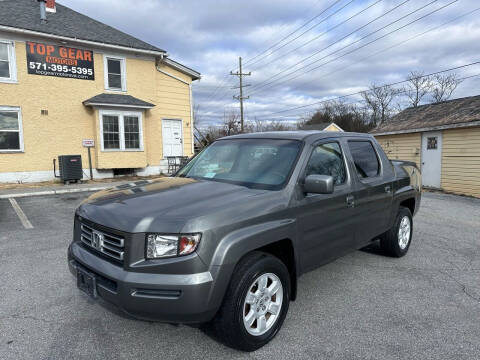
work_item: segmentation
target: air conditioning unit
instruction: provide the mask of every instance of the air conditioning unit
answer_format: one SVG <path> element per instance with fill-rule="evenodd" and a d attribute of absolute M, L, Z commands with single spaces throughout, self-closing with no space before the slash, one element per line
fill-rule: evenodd
<path fill-rule="evenodd" d="M 59 176 L 61 180 L 65 183 L 72 181 L 76 181 L 77 182 L 83 178 L 82 162 L 81 155 L 62 155 L 58 157 L 59 169 L 60 174 Z"/>

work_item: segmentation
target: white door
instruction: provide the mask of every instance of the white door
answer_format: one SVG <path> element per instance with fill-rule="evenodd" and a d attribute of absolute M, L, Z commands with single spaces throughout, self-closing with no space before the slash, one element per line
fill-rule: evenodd
<path fill-rule="evenodd" d="M 182 135 L 182 120 L 162 120 L 163 147 L 163 157 L 172 156 L 183 156 Z"/>
<path fill-rule="evenodd" d="M 424 186 L 436 188 L 440 188 L 441 180 L 441 169 L 442 147 L 442 132 L 424 132 L 422 135 L 422 151 L 421 155 L 422 167 L 422 182 Z"/>

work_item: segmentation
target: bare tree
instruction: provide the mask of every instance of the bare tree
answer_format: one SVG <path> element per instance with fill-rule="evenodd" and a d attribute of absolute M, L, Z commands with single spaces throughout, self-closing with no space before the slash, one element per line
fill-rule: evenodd
<path fill-rule="evenodd" d="M 370 111 L 371 115 L 371 122 L 372 122 L 374 126 L 376 126 L 379 119 L 380 106 L 375 96 L 369 92 L 367 91 L 366 91 L 361 94 L 364 100 L 367 109 Z"/>
<path fill-rule="evenodd" d="M 369 90 L 361 94 L 365 102 L 372 114 L 372 121 L 376 126 L 378 123 L 382 123 L 388 119 L 393 109 L 391 105 L 393 101 L 400 92 L 400 90 L 387 85 L 379 86 L 372 84 Z"/>
<path fill-rule="evenodd" d="M 409 100 L 409 104 L 413 107 L 419 106 L 422 100 L 427 94 L 431 92 L 434 84 L 432 78 L 429 76 L 425 76 L 424 71 L 411 71 L 407 78 L 407 84 L 404 90 Z"/>
<path fill-rule="evenodd" d="M 247 123 L 247 129 L 253 132 L 257 132 L 278 131 L 285 131 L 292 130 L 296 127 L 291 124 L 284 121 L 274 120 L 270 120 L 258 119 L 256 116 L 253 123 Z M 249 132 L 248 130 L 244 132 Z"/>
<path fill-rule="evenodd" d="M 236 111 L 232 110 L 232 111 L 224 113 L 224 117 L 222 127 L 223 132 L 223 136 L 228 136 L 237 134 L 241 133 L 241 120 L 239 115 Z"/>
<path fill-rule="evenodd" d="M 457 87 L 462 81 L 456 73 L 448 74 L 442 75 L 443 74 L 438 74 L 434 76 L 434 83 L 432 93 L 433 102 L 437 103 L 448 100 Z"/>
<path fill-rule="evenodd" d="M 326 102 L 315 112 L 299 120 L 297 124 L 297 129 L 308 129 L 314 127 L 319 124 L 334 123 L 344 130 L 346 131 L 363 132 L 367 132 L 372 129 L 373 125 L 370 121 L 368 112 L 365 108 L 355 104 L 350 104 L 340 101 L 331 100 L 331 101 Z"/>

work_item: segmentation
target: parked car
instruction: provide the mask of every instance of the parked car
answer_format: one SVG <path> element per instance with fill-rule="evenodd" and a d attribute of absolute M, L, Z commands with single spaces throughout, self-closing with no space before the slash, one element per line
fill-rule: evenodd
<path fill-rule="evenodd" d="M 179 323 L 196 323 L 211 322 L 222 340 L 229 346 L 246 351 L 255 350 L 272 340 L 280 329 L 287 313 L 290 301 L 297 297 L 297 279 L 301 275 L 354 250 L 362 248 L 379 238 L 381 246 L 388 255 L 400 257 L 406 254 L 411 243 L 413 223 L 412 218 L 420 206 L 420 173 L 414 163 L 389 160 L 373 137 L 366 134 L 301 131 L 246 134 L 228 137 L 216 141 L 192 160 L 173 177 L 122 186 L 93 195 L 76 210 L 73 241 L 67 250 L 70 271 L 76 276 L 78 287 L 93 297 L 102 297 L 137 318 Z"/>

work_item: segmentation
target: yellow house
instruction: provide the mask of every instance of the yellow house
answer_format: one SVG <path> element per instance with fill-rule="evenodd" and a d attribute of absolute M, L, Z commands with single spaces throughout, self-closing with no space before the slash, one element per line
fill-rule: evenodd
<path fill-rule="evenodd" d="M 28 182 L 54 179 L 53 160 L 60 155 L 81 155 L 84 173 L 89 175 L 88 146 L 92 145 L 91 154 L 94 178 L 111 176 L 124 173 L 135 173 L 141 175 L 158 174 L 167 169 L 166 156 L 191 156 L 193 152 L 193 127 L 191 82 L 200 78 L 199 73 L 169 58 L 167 52 L 52 1 L 47 1 L 46 14 L 41 11 L 45 3 L 31 0 L 0 0 L 0 182 Z"/>
<path fill-rule="evenodd" d="M 302 130 L 312 130 L 327 131 L 340 132 L 344 132 L 344 130 L 334 122 L 328 123 L 321 123 L 306 125 L 302 126 Z"/>
<path fill-rule="evenodd" d="M 407 160 L 416 162 L 422 172 L 423 186 L 458 194 L 480 197 L 480 95 L 446 101 L 441 103 L 425 105 L 406 109 L 387 122 L 375 128 L 372 132 L 387 154 L 390 159 L 396 159 Z"/>

